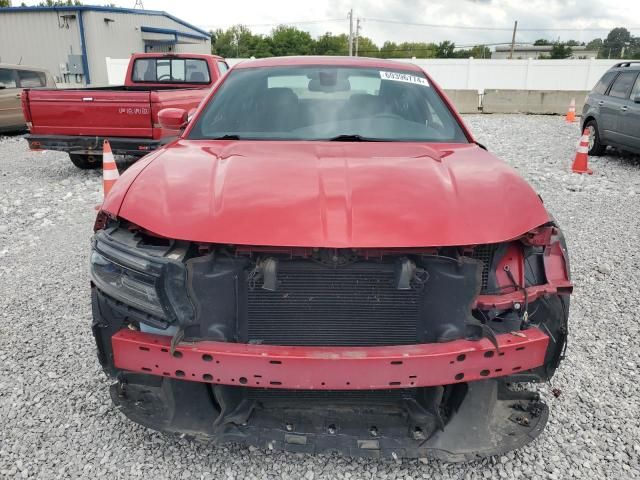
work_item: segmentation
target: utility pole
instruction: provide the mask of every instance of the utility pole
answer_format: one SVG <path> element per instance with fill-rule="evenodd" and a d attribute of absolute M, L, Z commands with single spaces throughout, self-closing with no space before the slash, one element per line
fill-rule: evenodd
<path fill-rule="evenodd" d="M 348 50 L 348 55 L 351 56 L 353 55 L 353 9 L 350 9 L 349 14 L 348 12 L 349 24 L 349 34 L 348 43 L 349 41 Z"/>
<path fill-rule="evenodd" d="M 361 20 L 358 16 L 356 24 L 355 43 L 355 55 L 357 58 L 358 54 L 359 39 L 360 31 L 360 26 Z"/>
<path fill-rule="evenodd" d="M 512 37 L 511 48 L 510 52 L 509 59 L 513 59 L 513 55 L 514 51 L 516 34 L 518 22 L 517 23 L 517 19 L 514 24 L 513 34 Z"/>

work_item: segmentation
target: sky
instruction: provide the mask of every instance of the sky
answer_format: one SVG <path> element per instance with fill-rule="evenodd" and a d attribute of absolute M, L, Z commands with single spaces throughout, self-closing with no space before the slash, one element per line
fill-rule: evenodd
<path fill-rule="evenodd" d="M 510 43 L 514 21 L 518 21 L 517 42 L 526 43 L 541 38 L 552 40 L 575 40 L 587 42 L 594 38 L 604 38 L 612 27 L 624 26 L 635 35 L 640 35 L 640 0 L 324 0 L 305 1 L 301 0 L 142 0 L 145 9 L 162 10 L 207 30 L 242 24 L 249 26 L 254 33 L 269 33 L 277 24 L 291 24 L 308 31 L 315 37 L 329 31 L 336 33 L 349 33 L 347 13 L 353 7 L 354 18 L 361 17 L 361 34 L 371 38 L 380 46 L 386 40 L 398 42 L 409 41 L 437 42 L 449 39 L 459 45 Z M 131 8 L 136 4 L 135 0 L 108 0 L 117 6 Z M 100 1 L 82 0 L 86 4 L 106 4 Z M 29 5 L 38 3 L 37 0 L 25 1 Z M 588 30 L 597 27 L 604 30 Z"/>

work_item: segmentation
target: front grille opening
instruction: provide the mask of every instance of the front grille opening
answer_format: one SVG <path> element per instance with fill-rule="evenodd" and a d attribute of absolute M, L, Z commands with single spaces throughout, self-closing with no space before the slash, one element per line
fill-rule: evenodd
<path fill-rule="evenodd" d="M 334 267 L 303 260 L 279 261 L 277 277 L 278 283 L 276 291 L 268 291 L 247 281 L 247 329 L 249 342 L 279 345 L 326 346 L 375 346 L 413 344 L 417 342 L 421 303 L 421 290 L 419 286 L 406 290 L 398 290 L 395 286 L 394 262 L 359 262 L 338 267 Z"/>
<path fill-rule="evenodd" d="M 488 288 L 489 276 L 494 255 L 496 249 L 496 245 L 492 244 L 485 244 L 483 245 L 479 245 L 474 248 L 471 258 L 482 261 L 483 262 L 482 279 L 482 293 L 486 292 Z"/>

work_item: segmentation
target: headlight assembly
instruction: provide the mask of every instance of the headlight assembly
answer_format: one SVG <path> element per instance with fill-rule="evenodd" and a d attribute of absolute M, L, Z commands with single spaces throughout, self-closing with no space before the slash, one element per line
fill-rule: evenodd
<path fill-rule="evenodd" d="M 161 247 L 146 244 L 143 238 L 125 228 L 111 228 L 97 231 L 92 240 L 92 249 L 90 259 L 90 274 L 95 287 L 106 296 L 132 308 L 137 321 L 159 328 L 164 329 L 173 324 L 190 325 L 194 320 L 195 311 L 187 293 L 187 273 L 184 261 L 189 247 L 176 243 Z"/>
<path fill-rule="evenodd" d="M 158 278 L 152 275 L 127 268 L 104 256 L 94 250 L 91 255 L 90 264 L 91 277 L 98 289 L 110 296 L 126 304 L 159 318 L 166 319 L 166 314 L 162 306 L 157 287 Z"/>

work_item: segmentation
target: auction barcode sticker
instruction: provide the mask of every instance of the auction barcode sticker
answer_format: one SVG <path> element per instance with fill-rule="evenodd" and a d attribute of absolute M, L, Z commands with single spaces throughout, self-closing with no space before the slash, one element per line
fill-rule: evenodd
<path fill-rule="evenodd" d="M 384 71 L 379 71 L 381 79 L 386 80 L 396 81 L 427 86 L 428 88 L 429 84 L 426 78 L 416 76 L 408 74 L 394 72 Z"/>

